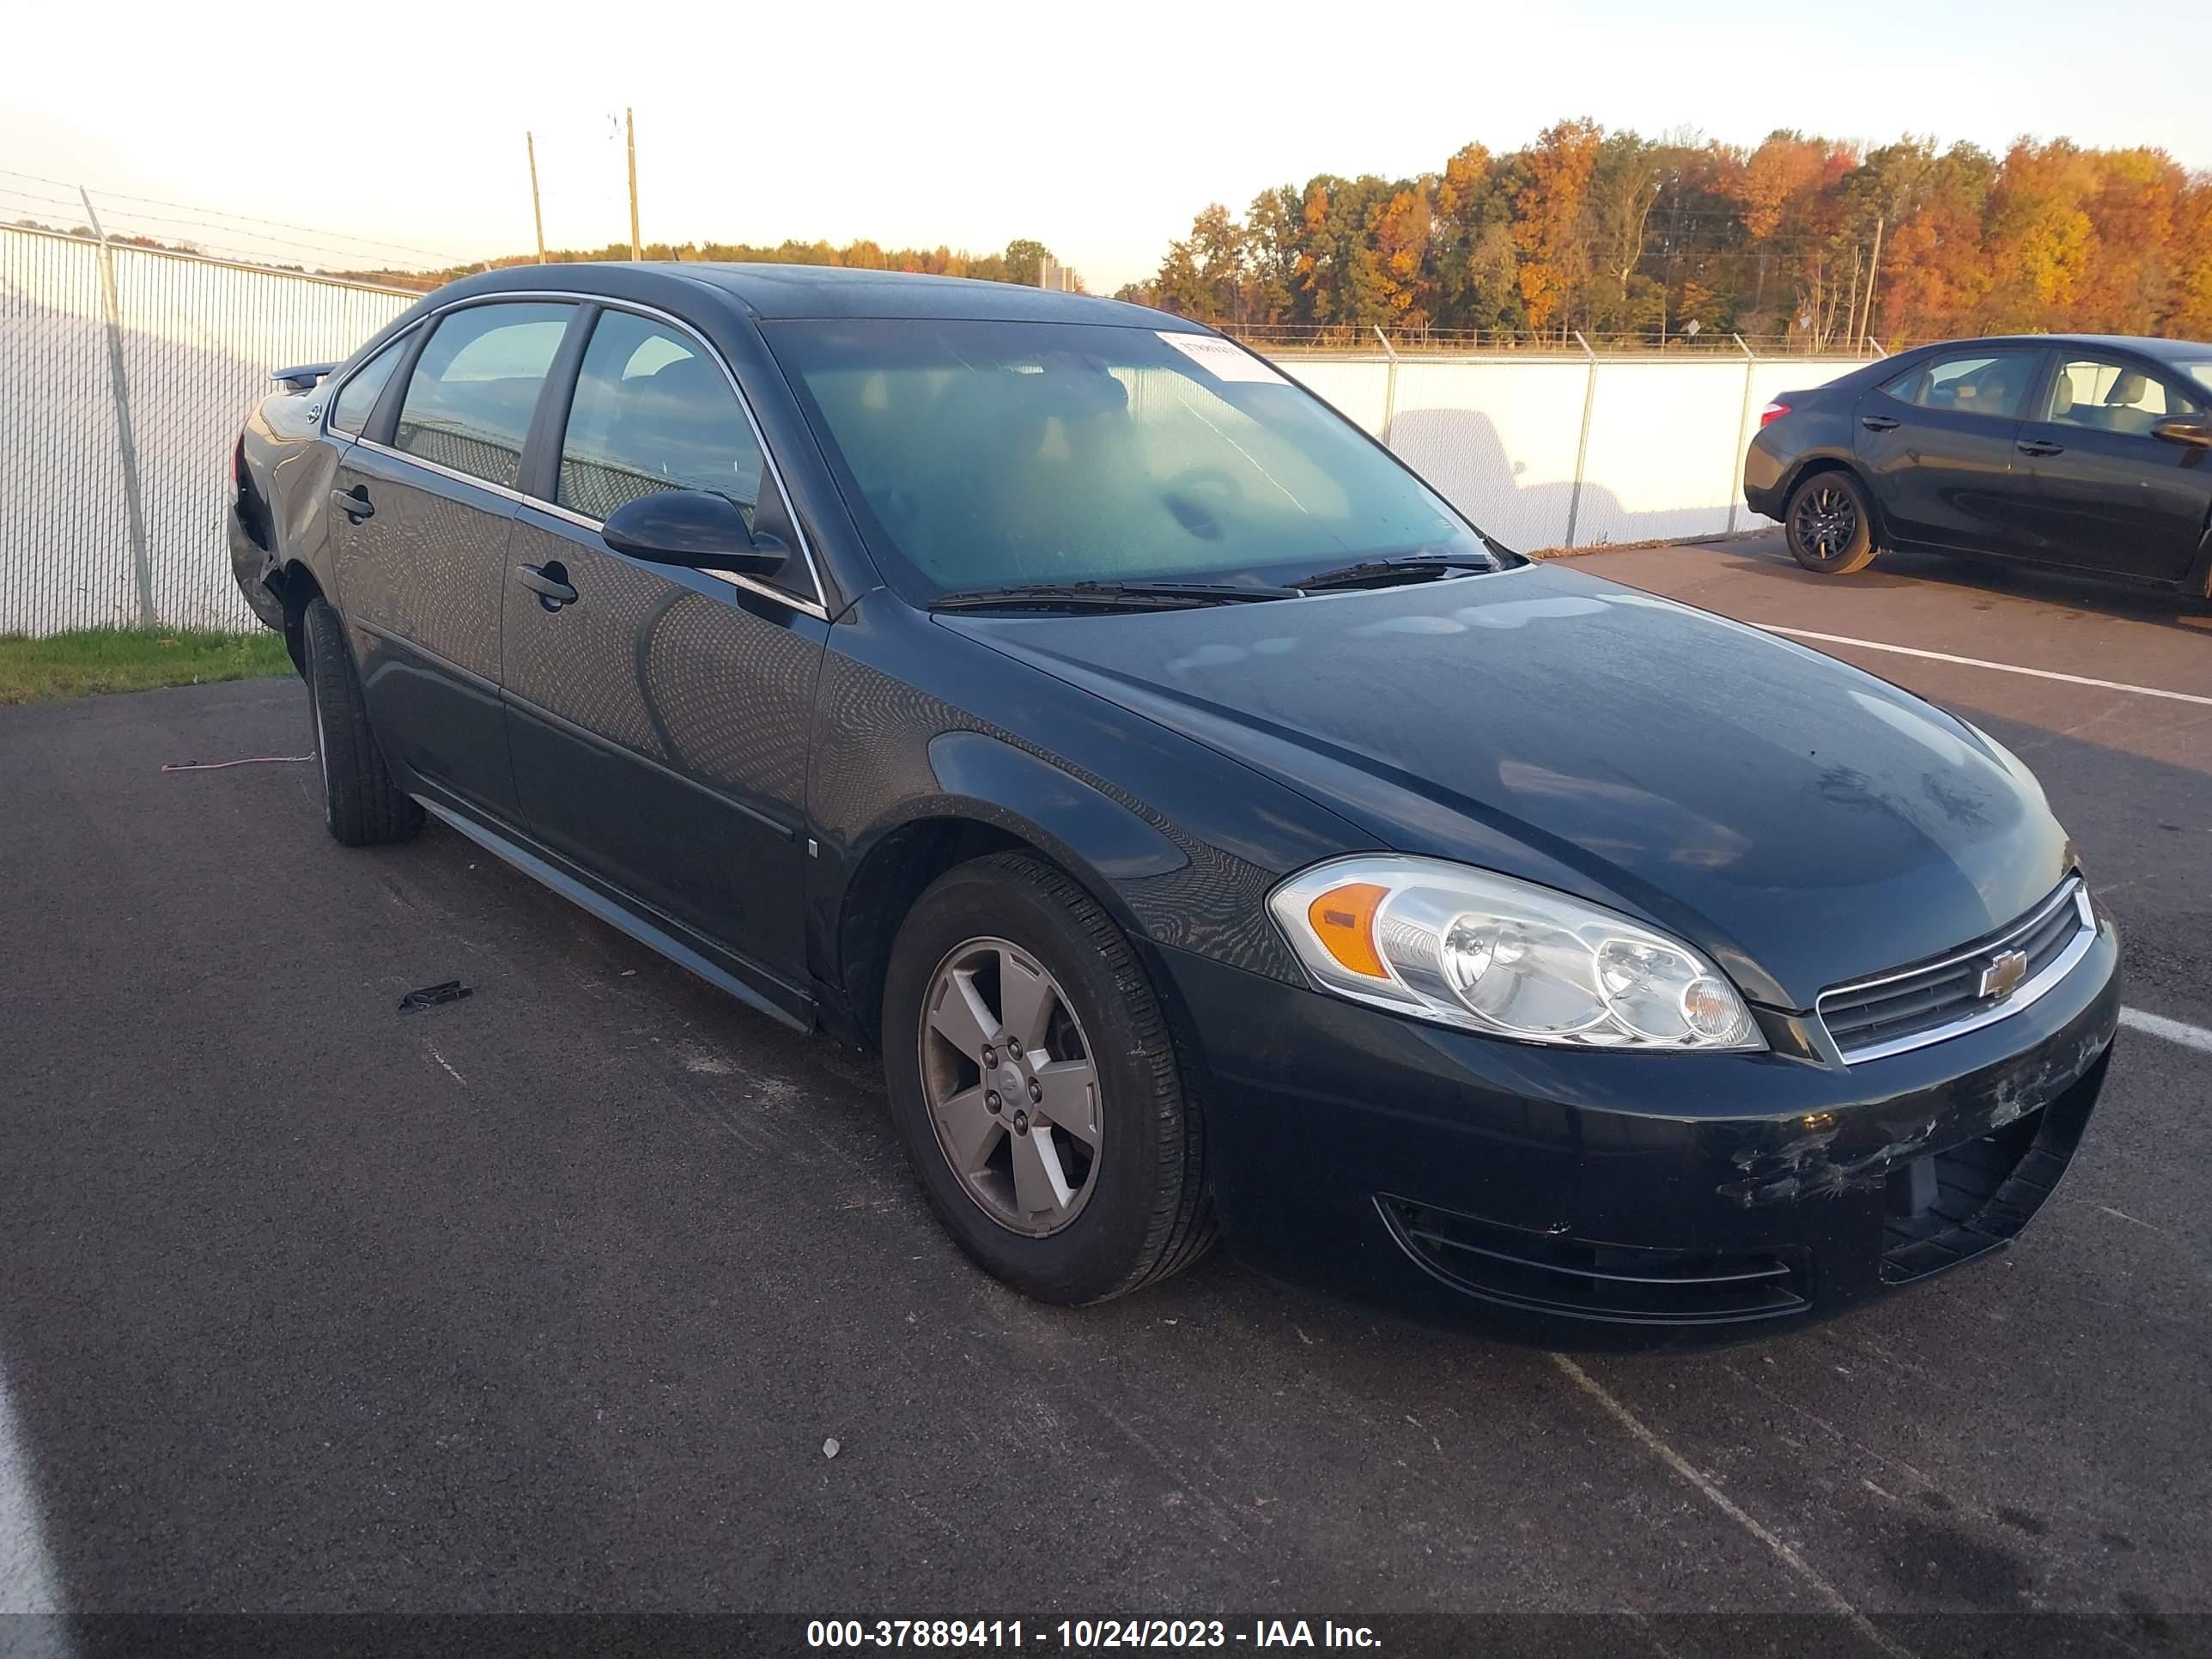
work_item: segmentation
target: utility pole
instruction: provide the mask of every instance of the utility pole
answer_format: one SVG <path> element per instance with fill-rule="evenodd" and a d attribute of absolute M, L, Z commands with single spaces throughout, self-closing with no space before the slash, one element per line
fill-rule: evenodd
<path fill-rule="evenodd" d="M 1878 216 L 1869 264 L 1864 317 L 1860 325 L 1854 332 L 1862 338 L 1870 334 L 1875 278 L 1878 272 L 1881 247 L 1887 216 Z"/>
<path fill-rule="evenodd" d="M 534 154 L 534 134 L 526 131 L 526 138 L 538 258 L 538 263 L 542 265 L 546 263 L 538 175 Z"/>
<path fill-rule="evenodd" d="M 641 260 L 642 255 L 639 224 L 634 120 L 632 111 L 625 107 L 625 130 L 627 144 L 631 250 L 633 261 Z"/>

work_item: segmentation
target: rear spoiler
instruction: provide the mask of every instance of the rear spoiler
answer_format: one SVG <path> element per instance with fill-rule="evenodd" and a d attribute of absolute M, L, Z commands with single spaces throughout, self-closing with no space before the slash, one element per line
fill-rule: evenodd
<path fill-rule="evenodd" d="M 272 372 L 271 380 L 289 385 L 295 392 L 305 392 L 312 390 L 318 382 L 333 371 L 338 366 L 335 362 L 276 368 Z"/>

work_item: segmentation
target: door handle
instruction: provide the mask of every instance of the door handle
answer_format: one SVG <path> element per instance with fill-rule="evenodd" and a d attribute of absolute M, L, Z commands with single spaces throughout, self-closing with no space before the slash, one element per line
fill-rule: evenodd
<path fill-rule="evenodd" d="M 2064 446 L 2045 441 L 2022 440 L 2017 443 L 2016 447 L 2021 453 L 2032 457 L 2045 457 L 2055 456 L 2064 453 Z"/>
<path fill-rule="evenodd" d="M 356 484 L 350 492 L 333 488 L 329 494 L 330 505 L 346 514 L 349 522 L 356 524 L 374 516 L 375 509 L 368 495 L 365 484 Z"/>
<path fill-rule="evenodd" d="M 538 595 L 543 607 L 550 612 L 578 601 L 578 591 L 566 580 L 566 570 L 558 562 L 544 566 L 520 565 L 514 573 L 519 583 Z"/>
<path fill-rule="evenodd" d="M 1872 416 L 1861 418 L 1862 426 L 1871 432 L 1887 432 L 1894 429 L 1901 423 L 1897 418 L 1883 416 Z"/>

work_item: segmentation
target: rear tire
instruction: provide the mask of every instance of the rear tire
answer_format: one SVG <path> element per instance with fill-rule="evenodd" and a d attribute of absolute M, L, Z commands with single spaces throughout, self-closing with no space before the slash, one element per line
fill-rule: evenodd
<path fill-rule="evenodd" d="M 1160 1000 L 1131 942 L 1092 897 L 1056 867 L 1032 856 L 1002 853 L 957 867 L 939 878 L 908 912 L 891 950 L 883 1006 L 882 1039 L 893 1119 L 924 1193 L 945 1228 L 974 1261 L 1009 1286 L 1043 1301 L 1074 1305 L 1105 1301 L 1169 1276 L 1200 1258 L 1217 1236 L 1206 1173 L 1204 1124 Z M 1090 1079 L 1088 1097 L 1063 1092 L 1071 1075 Z M 1033 1028 L 1009 1047 L 1008 1033 L 1025 1024 Z"/>
<path fill-rule="evenodd" d="M 404 842 L 416 834 L 424 821 L 421 805 L 394 787 L 370 725 L 358 675 L 337 611 L 325 599 L 317 596 L 305 607 L 301 628 L 306 680 L 325 799 L 326 823 L 334 840 L 355 847 Z"/>
<path fill-rule="evenodd" d="M 1791 493 L 1784 517 L 1787 543 L 1793 557 L 1806 569 L 1826 575 L 1849 574 L 1864 569 L 1879 553 L 1873 514 L 1863 488 L 1850 472 L 1832 468 L 1814 473 L 1802 481 Z"/>

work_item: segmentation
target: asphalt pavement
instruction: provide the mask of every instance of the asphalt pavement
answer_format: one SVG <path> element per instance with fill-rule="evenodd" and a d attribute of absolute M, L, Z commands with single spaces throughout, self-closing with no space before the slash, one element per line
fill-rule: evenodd
<path fill-rule="evenodd" d="M 304 694 L 278 680 L 0 711 L 0 1607 L 127 1613 L 731 1611 L 775 1615 L 794 1648 L 814 1618 L 1304 1617 L 1608 1613 L 1611 1651 L 1746 1652 L 1787 1625 L 1704 1626 L 1680 1616 L 1825 1614 L 1835 1653 L 1988 1651 L 2001 1615 L 2085 1613 L 2111 1651 L 2199 1651 L 2211 1632 L 2212 1056 L 2139 1030 L 2123 1031 L 2106 1098 L 2065 1186 L 2014 1249 L 1835 1323 L 1706 1355 L 1571 1359 L 1413 1328 L 1267 1283 L 1222 1255 L 1156 1291 L 1082 1313 L 1032 1305 L 978 1275 L 932 1222 L 899 1158 L 870 1062 L 750 1013 L 434 824 L 409 847 L 354 853 L 328 840 L 307 763 L 163 774 L 161 763 L 306 753 Z M 1895 559 L 1841 582 L 1799 573 L 1768 539 L 1590 555 L 1578 567 L 1748 620 L 1869 643 L 1820 645 L 1965 713 L 2035 768 L 2124 930 L 2130 1006 L 2212 1028 L 2212 617 L 2101 590 Z M 406 991 L 455 978 L 471 996 L 403 1017 Z"/>

